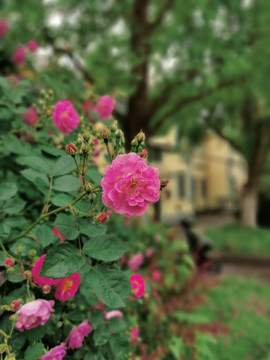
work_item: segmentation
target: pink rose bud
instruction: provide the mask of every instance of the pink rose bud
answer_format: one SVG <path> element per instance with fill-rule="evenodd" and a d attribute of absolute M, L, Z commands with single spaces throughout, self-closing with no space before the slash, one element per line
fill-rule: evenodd
<path fill-rule="evenodd" d="M 28 126 L 32 126 L 33 125 L 38 121 L 38 117 L 36 113 L 34 108 L 32 106 L 28 108 L 28 112 L 24 113 L 22 113 L 22 117 L 24 121 Z"/>
<path fill-rule="evenodd" d="M 115 317 L 119 318 L 123 318 L 123 313 L 121 311 L 117 310 L 112 310 L 114 311 L 107 312 L 105 315 L 105 319 L 106 321 L 110 320 L 110 319 Z"/>
<path fill-rule="evenodd" d="M 61 242 L 65 242 L 66 238 L 63 237 L 57 227 L 55 227 L 52 231 L 54 234 L 60 238 Z"/>
<path fill-rule="evenodd" d="M 133 344 L 133 346 L 137 344 L 139 337 L 139 331 L 138 326 L 136 326 L 132 328 L 131 331 L 131 337 L 130 342 L 132 346 Z"/>
<path fill-rule="evenodd" d="M 147 158 L 148 156 L 148 151 L 144 149 L 145 150 L 142 150 L 139 154 L 139 156 L 143 158 Z"/>
<path fill-rule="evenodd" d="M 67 351 L 66 345 L 65 343 L 61 343 L 60 345 L 53 348 L 45 354 L 38 359 L 39 360 L 62 360 L 66 354 L 66 349 Z"/>
<path fill-rule="evenodd" d="M 100 151 L 96 150 L 95 149 L 92 153 L 93 158 L 94 157 L 98 157 L 100 155 Z"/>
<path fill-rule="evenodd" d="M 141 130 L 136 136 L 137 141 L 138 139 L 138 143 L 144 142 L 145 140 L 145 135 L 143 131 Z"/>
<path fill-rule="evenodd" d="M 123 255 L 120 260 L 122 265 L 128 264 L 127 263 L 127 256 L 125 255 Z"/>
<path fill-rule="evenodd" d="M 152 273 L 152 279 L 155 281 L 159 281 L 161 278 L 161 274 L 158 270 L 154 270 Z"/>
<path fill-rule="evenodd" d="M 95 106 L 91 100 L 86 100 L 82 105 L 82 110 L 83 112 L 86 116 L 89 122 L 94 123 L 95 123 L 95 120 L 91 114 L 92 113 L 97 113 L 96 107 Z"/>
<path fill-rule="evenodd" d="M 104 224 L 105 223 L 108 221 L 108 215 L 104 212 L 100 212 L 95 218 L 95 222 L 98 223 Z"/>
<path fill-rule="evenodd" d="M 149 249 L 148 247 L 145 253 L 146 257 L 149 258 L 154 254 L 155 250 L 153 247 L 149 247 Z"/>
<path fill-rule="evenodd" d="M 21 302 L 18 300 L 14 300 L 16 301 L 12 301 L 11 306 L 13 310 L 13 311 L 17 311 L 17 309 L 21 306 Z"/>
<path fill-rule="evenodd" d="M 114 108 L 114 102 L 112 98 L 111 98 L 107 95 L 101 97 L 97 105 L 97 111 L 101 119 L 108 119 L 111 115 L 112 112 Z"/>
<path fill-rule="evenodd" d="M 53 312 L 54 300 L 47 301 L 42 299 L 37 300 L 33 301 L 23 305 L 17 313 L 18 319 L 16 322 L 15 326 L 20 332 L 44 325 L 50 317 L 52 311 Z"/>
<path fill-rule="evenodd" d="M 32 277 L 32 272 L 29 270 L 28 270 L 24 272 L 23 277 L 25 279 L 32 279 L 33 275 Z"/>
<path fill-rule="evenodd" d="M 91 307 L 91 311 L 98 310 L 102 310 L 100 311 L 104 312 L 104 304 L 101 300 L 100 303 L 98 305 L 94 306 Z"/>
<path fill-rule="evenodd" d="M 0 18 L 0 37 L 4 38 L 7 35 L 9 28 L 8 22 L 4 19 Z"/>
<path fill-rule="evenodd" d="M 100 135 L 104 140 L 105 142 L 108 141 L 108 140 L 110 136 L 110 132 L 107 128 L 103 128 L 100 133 Z"/>
<path fill-rule="evenodd" d="M 55 295 L 54 293 L 55 298 L 61 301 L 65 301 L 74 296 L 76 293 L 80 284 L 81 278 L 80 280 L 80 275 L 79 273 L 75 273 L 67 277 L 59 279 L 58 280 L 57 284 L 55 286 Z"/>
<path fill-rule="evenodd" d="M 44 254 L 36 261 L 34 266 L 31 271 L 32 276 L 34 283 L 41 287 L 42 287 L 45 285 L 54 285 L 60 280 L 58 279 L 53 279 L 43 276 L 39 276 L 40 272 L 41 272 L 44 260 L 46 256 L 46 254 Z"/>
<path fill-rule="evenodd" d="M 144 280 L 141 275 L 138 274 L 134 274 L 130 276 L 131 286 L 132 294 L 133 294 L 135 298 L 139 298 L 143 296 L 145 292 L 145 284 Z"/>
<path fill-rule="evenodd" d="M 36 52 L 39 47 L 39 44 L 34 40 L 32 40 L 28 42 L 28 47 L 29 51 L 34 52 Z"/>
<path fill-rule="evenodd" d="M 131 258 L 128 262 L 128 266 L 129 270 L 134 271 L 135 271 L 142 265 L 144 258 L 142 254 L 140 253 L 138 253 L 131 257 Z"/>
<path fill-rule="evenodd" d="M 51 290 L 51 286 L 49 285 L 44 285 L 42 288 L 42 292 L 45 294 L 49 294 Z"/>
<path fill-rule="evenodd" d="M 99 145 L 99 142 L 97 138 L 94 138 L 93 141 L 93 143 L 95 147 Z"/>
<path fill-rule="evenodd" d="M 69 100 L 65 100 L 57 102 L 54 108 L 54 112 L 52 116 L 53 118 L 54 125 L 59 128 L 60 132 L 61 132 L 66 135 L 77 128 L 80 120 L 78 115 L 72 104 Z"/>
<path fill-rule="evenodd" d="M 8 268 L 9 268 L 15 264 L 15 261 L 14 260 L 10 258 L 6 258 L 4 262 L 5 267 Z"/>
<path fill-rule="evenodd" d="M 147 164 L 145 160 L 134 153 L 130 153 L 128 154 L 118 155 L 113 161 L 111 165 L 107 166 L 105 170 L 104 176 L 101 181 L 101 186 L 103 190 L 102 199 L 104 205 L 112 209 L 117 213 L 122 214 L 128 217 L 135 216 L 139 216 L 144 214 L 148 208 L 149 204 L 159 201 L 159 192 L 160 186 L 159 173 L 158 169 Z"/>
<path fill-rule="evenodd" d="M 88 320 L 84 320 L 78 327 L 74 327 L 70 332 L 66 340 L 66 343 L 68 343 L 69 348 L 73 349 L 80 348 L 85 337 L 92 332 L 93 328 L 89 323 Z"/>
<path fill-rule="evenodd" d="M 161 184 L 161 189 L 166 187 L 168 185 L 169 181 L 170 180 L 161 179 L 161 183 L 160 186 Z"/>
<path fill-rule="evenodd" d="M 74 144 L 70 144 L 66 146 L 66 153 L 69 155 L 74 156 L 78 153 L 78 149 L 76 145 Z"/>
<path fill-rule="evenodd" d="M 24 63 L 26 59 L 26 54 L 24 48 L 22 46 L 18 46 L 12 56 L 12 62 L 16 65 L 20 65 L 24 64 Z"/>
<path fill-rule="evenodd" d="M 1 272 L 0 273 L 0 283 L 3 279 Z"/>

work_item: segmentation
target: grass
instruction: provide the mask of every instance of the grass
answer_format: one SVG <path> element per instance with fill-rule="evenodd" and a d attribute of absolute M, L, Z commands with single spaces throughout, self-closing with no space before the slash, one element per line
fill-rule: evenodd
<path fill-rule="evenodd" d="M 231 330 L 229 334 L 216 337 L 216 343 L 211 345 L 210 349 L 214 359 L 223 360 L 266 360 L 270 358 L 270 287 L 266 285 L 249 280 L 228 277 L 224 279 L 219 286 L 210 290 L 208 294 L 208 301 L 202 306 L 196 310 L 201 314 L 203 314 L 213 321 L 219 321 L 231 326 Z"/>
<path fill-rule="evenodd" d="M 270 255 L 270 230 L 262 228 L 254 228 L 243 227 L 237 224 L 228 224 L 221 227 L 216 227 L 208 228 L 205 233 L 213 242 L 214 247 L 214 251 L 218 252 L 250 255 L 265 256 Z"/>

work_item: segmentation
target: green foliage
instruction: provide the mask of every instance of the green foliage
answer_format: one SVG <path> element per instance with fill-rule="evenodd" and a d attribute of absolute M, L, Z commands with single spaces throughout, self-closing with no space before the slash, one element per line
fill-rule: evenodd
<path fill-rule="evenodd" d="M 100 260 L 107 261 L 111 261 L 119 259 L 126 251 L 126 247 L 122 241 L 113 235 L 105 235 L 107 234 L 99 236 L 93 237 L 85 244 L 83 249 L 84 253 L 90 256 L 95 259 Z"/>
<path fill-rule="evenodd" d="M 44 347 L 42 343 L 33 343 L 33 344 L 29 346 L 26 350 L 25 355 L 25 360 L 36 360 L 41 357 L 44 353 Z"/>

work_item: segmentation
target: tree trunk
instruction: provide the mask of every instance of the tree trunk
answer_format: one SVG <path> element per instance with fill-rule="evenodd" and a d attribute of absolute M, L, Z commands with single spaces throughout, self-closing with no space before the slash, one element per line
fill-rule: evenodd
<path fill-rule="evenodd" d="M 257 222 L 257 218 L 258 196 L 258 191 L 257 184 L 253 182 L 252 182 L 248 179 L 247 183 L 244 185 L 241 202 L 241 224 L 245 226 L 254 227 L 256 227 Z"/>

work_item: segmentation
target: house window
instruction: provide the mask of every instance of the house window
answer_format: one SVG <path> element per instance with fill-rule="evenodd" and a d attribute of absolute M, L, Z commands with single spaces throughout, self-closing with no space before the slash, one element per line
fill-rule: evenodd
<path fill-rule="evenodd" d="M 206 199 L 207 197 L 207 184 L 205 179 L 201 181 L 201 195 L 203 199 Z"/>
<path fill-rule="evenodd" d="M 149 152 L 149 161 L 152 162 L 161 162 L 162 160 L 162 150 L 158 147 L 150 147 Z"/>
<path fill-rule="evenodd" d="M 180 173 L 178 176 L 178 195 L 180 199 L 184 199 L 185 198 L 186 188 L 186 177 L 184 173 Z"/>

